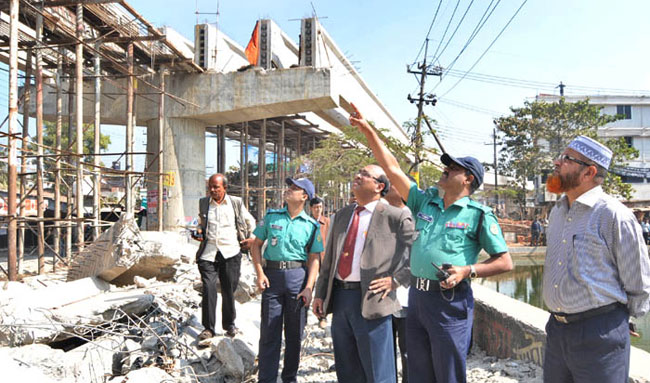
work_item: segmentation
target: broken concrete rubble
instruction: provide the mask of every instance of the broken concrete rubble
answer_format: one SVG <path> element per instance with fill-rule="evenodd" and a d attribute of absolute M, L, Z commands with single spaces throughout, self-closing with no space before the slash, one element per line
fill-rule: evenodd
<path fill-rule="evenodd" d="M 154 276 L 134 275 L 129 286 L 116 287 L 96 277 L 67 282 L 40 277 L 37 282 L 28 279 L 23 283 L 7 282 L 0 291 L 0 344 L 14 347 L 0 347 L 0 363 L 3 367 L 3 378 L 33 377 L 27 381 L 50 382 L 161 382 L 214 383 L 254 381 L 256 372 L 256 359 L 259 335 L 260 299 L 255 296 L 255 275 L 248 257 L 243 257 L 236 322 L 241 331 L 233 340 L 218 330 L 209 348 L 198 349 L 196 338 L 203 329 L 200 319 L 200 295 L 195 287 L 201 279 L 193 257 L 180 256 L 174 265 L 174 272 L 167 281 L 160 281 Z M 330 329 L 319 329 L 314 317 L 309 315 L 299 375 L 302 382 L 336 382 Z M 468 382 L 541 382 L 541 369 L 527 362 L 517 361 L 501 361 L 475 350 L 468 360 Z M 182 237 L 175 247 L 164 242 L 172 235 L 143 240 L 139 245 L 146 258 L 152 250 L 171 259 L 173 254 L 192 254 L 196 249 Z"/>

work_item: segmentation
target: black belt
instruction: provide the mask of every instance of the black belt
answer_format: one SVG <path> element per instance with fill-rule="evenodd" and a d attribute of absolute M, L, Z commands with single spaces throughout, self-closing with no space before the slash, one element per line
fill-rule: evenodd
<path fill-rule="evenodd" d="M 588 310 L 580 313 L 567 314 L 563 313 L 550 313 L 556 321 L 566 324 L 573 323 L 591 318 L 600 315 L 613 311 L 619 308 L 625 307 L 619 302 L 615 302 L 610 304 L 593 309 Z"/>
<path fill-rule="evenodd" d="M 350 282 L 342 281 L 338 279 L 334 279 L 333 286 L 335 288 L 337 288 L 349 290 L 356 290 L 361 289 L 361 287 L 360 282 Z"/>
<path fill-rule="evenodd" d="M 293 269 L 305 267 L 305 262 L 301 261 L 276 261 L 266 260 L 266 264 L 265 268 L 269 269 L 280 270 Z"/>
<path fill-rule="evenodd" d="M 448 289 L 441 288 L 440 281 L 417 277 L 411 275 L 411 287 L 421 291 L 447 291 L 469 287 L 469 283 L 465 280 L 462 281 L 452 288 Z"/>

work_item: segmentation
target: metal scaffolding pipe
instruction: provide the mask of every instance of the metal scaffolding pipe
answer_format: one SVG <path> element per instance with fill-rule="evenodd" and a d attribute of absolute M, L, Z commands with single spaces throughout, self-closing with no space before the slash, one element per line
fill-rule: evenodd
<path fill-rule="evenodd" d="M 68 90 L 68 142 L 66 151 L 70 154 L 67 161 L 68 164 L 74 164 L 74 155 L 72 155 L 72 144 L 74 140 L 74 98 L 75 78 L 70 75 Z M 65 254 L 70 258 L 72 255 L 72 223 L 73 209 L 72 205 L 73 201 L 72 188 L 73 177 L 68 174 L 66 178 L 67 179 L 66 186 L 67 193 L 66 196 L 66 217 L 69 221 L 66 221 L 66 250 Z"/>
<path fill-rule="evenodd" d="M 263 219 L 266 209 L 266 142 L 267 124 L 267 120 L 263 119 L 261 130 L 261 136 L 259 141 L 258 162 L 258 184 L 259 188 L 258 197 L 258 219 L 261 220 Z"/>
<path fill-rule="evenodd" d="M 247 208 L 250 208 L 248 188 L 249 188 L 249 167 L 248 152 L 249 148 L 248 143 L 248 122 L 245 122 L 244 129 L 244 188 L 242 194 L 242 198 L 243 196 Z"/>
<path fill-rule="evenodd" d="M 77 223 L 77 241 L 78 251 L 81 251 L 84 241 L 84 224 L 82 220 L 84 216 L 84 212 L 83 177 L 84 179 L 82 159 L 83 151 L 83 61 L 83 44 L 79 42 L 76 46 L 76 53 L 75 57 L 76 65 L 76 133 L 76 152 L 77 156 L 76 161 L 77 170 L 76 189 L 76 205 L 78 222 Z M 76 36 L 79 40 L 83 39 L 84 26 L 83 21 L 83 5 L 79 3 L 76 7 Z"/>
<path fill-rule="evenodd" d="M 57 58 L 56 85 L 56 124 L 55 128 L 56 132 L 56 139 L 55 143 L 56 153 L 61 153 L 62 115 L 62 84 L 61 77 L 63 74 L 63 48 L 59 48 L 59 54 Z M 55 162 L 54 205 L 54 220 L 60 220 L 61 216 L 61 200 L 60 196 L 61 192 L 61 157 L 57 155 Z M 54 229 L 54 244 L 53 248 L 55 255 L 53 258 L 53 271 L 56 271 L 56 265 L 58 260 L 57 256 L 61 256 L 60 242 L 61 230 L 58 224 Z"/>
<path fill-rule="evenodd" d="M 36 116 L 37 138 L 38 147 L 37 148 L 37 154 L 42 157 L 37 157 L 37 212 L 39 220 L 44 218 L 43 177 L 44 166 L 43 161 L 43 67 L 43 57 L 41 49 L 36 49 L 36 75 L 35 79 L 36 85 Z M 45 273 L 45 261 L 44 257 L 45 249 L 45 235 L 44 224 L 42 221 L 38 223 L 38 274 Z M 43 17 L 39 13 L 36 17 L 36 42 L 40 45 L 43 33 Z"/>
<path fill-rule="evenodd" d="M 132 214 L 134 205 L 133 196 L 131 172 L 133 171 L 133 156 L 130 154 L 133 150 L 133 126 L 134 90 L 134 79 L 133 75 L 134 55 L 133 51 L 134 45 L 132 42 L 128 44 L 127 51 L 127 63 L 129 76 L 127 79 L 127 96 L 126 139 L 126 165 L 125 169 L 126 173 L 125 177 L 126 205 L 126 209 L 125 210 L 127 214 Z"/>
<path fill-rule="evenodd" d="M 245 182 L 244 178 L 245 176 L 244 170 L 245 172 L 245 158 L 244 152 L 245 148 L 244 143 L 244 124 L 242 121 L 240 131 L 240 137 L 239 141 L 240 145 L 240 184 L 241 190 L 240 195 L 243 199 L 244 196 Z"/>
<path fill-rule="evenodd" d="M 26 195 L 27 185 L 26 172 L 27 174 L 27 158 L 23 155 L 27 154 L 28 146 L 30 111 L 31 93 L 32 63 L 33 49 L 29 49 L 26 53 L 25 76 L 25 83 L 23 97 L 23 109 L 22 150 L 21 162 L 20 187 L 20 196 L 24 199 Z M 21 225 L 18 230 L 17 274 L 22 274 L 25 245 L 25 228 Z M 22 203 L 18 212 L 21 222 L 26 213 Z"/>
<path fill-rule="evenodd" d="M 279 203 L 282 204 L 284 196 L 286 174 L 285 167 L 285 122 L 286 121 L 282 120 L 280 130 L 279 145 L 278 150 L 279 182 L 280 194 Z"/>
<path fill-rule="evenodd" d="M 93 171 L 93 240 L 96 240 L 100 234 L 100 228 L 99 223 L 101 212 L 101 203 L 100 198 L 101 194 L 101 173 L 99 169 L 100 163 L 100 158 L 97 154 L 100 152 L 101 118 L 101 61 L 100 57 L 97 53 L 94 58 L 94 65 L 95 81 L 94 86 L 95 90 L 94 117 L 94 150 L 93 163 L 95 167 Z"/>
<path fill-rule="evenodd" d="M 165 103 L 165 70 L 161 68 L 160 73 L 160 86 L 161 90 L 159 103 L 158 118 L 158 198 L 157 212 L 158 220 L 158 231 L 164 231 L 164 226 L 163 218 L 164 216 L 164 158 L 163 154 L 164 142 L 164 125 Z"/>
<path fill-rule="evenodd" d="M 16 209 L 16 191 L 17 171 L 16 167 L 17 159 L 17 141 L 15 135 L 17 128 L 18 96 L 17 98 L 18 52 L 18 26 L 19 0 L 10 0 L 10 31 L 9 54 L 9 92 L 8 117 L 9 121 L 8 128 L 8 144 L 9 148 L 8 171 L 8 251 L 8 274 L 10 282 L 17 280 L 16 257 L 16 236 L 17 232 Z"/>

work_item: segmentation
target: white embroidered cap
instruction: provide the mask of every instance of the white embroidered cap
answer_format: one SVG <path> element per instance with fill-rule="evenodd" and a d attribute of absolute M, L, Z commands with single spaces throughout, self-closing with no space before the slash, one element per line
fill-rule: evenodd
<path fill-rule="evenodd" d="M 571 141 L 568 147 L 580 153 L 592 161 L 606 169 L 609 169 L 613 152 L 608 148 L 602 144 L 588 137 L 580 135 Z"/>

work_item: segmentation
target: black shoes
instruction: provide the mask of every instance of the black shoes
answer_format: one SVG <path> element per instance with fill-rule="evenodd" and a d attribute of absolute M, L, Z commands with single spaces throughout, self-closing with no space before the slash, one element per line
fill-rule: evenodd
<path fill-rule="evenodd" d="M 209 329 L 205 329 L 199 334 L 197 343 L 199 347 L 205 347 L 209 346 L 210 342 L 210 339 L 214 337 L 214 333 L 210 330 Z"/>
<path fill-rule="evenodd" d="M 239 333 L 239 329 L 234 325 L 230 325 L 226 331 L 225 335 L 232 338 L 236 336 L 235 335 Z"/>

